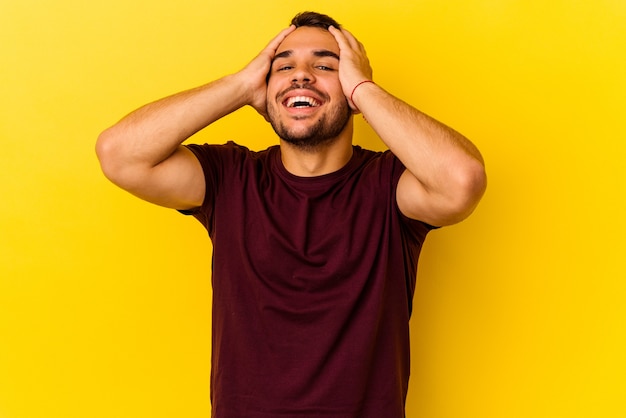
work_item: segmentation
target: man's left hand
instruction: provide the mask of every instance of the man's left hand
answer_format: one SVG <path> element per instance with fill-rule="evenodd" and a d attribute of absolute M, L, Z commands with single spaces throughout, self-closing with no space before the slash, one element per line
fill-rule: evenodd
<path fill-rule="evenodd" d="M 372 70 L 364 46 L 350 32 L 345 29 L 340 30 L 330 25 L 329 31 L 337 41 L 340 50 L 339 73 L 339 78 L 344 94 L 348 100 L 350 107 L 355 111 L 359 110 L 351 100 L 351 95 L 355 87 L 361 82 L 372 79 Z"/>

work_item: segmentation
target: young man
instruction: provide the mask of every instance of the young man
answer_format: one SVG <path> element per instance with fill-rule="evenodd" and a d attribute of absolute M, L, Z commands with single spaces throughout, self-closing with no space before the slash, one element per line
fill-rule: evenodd
<path fill-rule="evenodd" d="M 196 216 L 208 230 L 213 244 L 213 315 L 212 404 L 214 417 L 270 418 L 275 417 L 403 418 L 409 371 L 409 320 L 419 252 L 428 230 L 460 221 L 471 213 L 485 191 L 486 179 L 481 153 L 465 137 L 396 98 L 371 81 L 372 71 L 363 46 L 329 17 L 309 12 L 300 14 L 245 69 L 204 86 L 144 106 L 101 134 L 96 148 L 105 175 L 122 188 L 146 200 Z M 231 142 L 225 145 L 180 145 L 189 136 L 245 105 L 252 106 L 271 123 L 279 138 L 279 145 L 257 153 Z M 353 114 L 360 111 L 390 150 L 384 153 L 368 151 L 352 144 Z"/>

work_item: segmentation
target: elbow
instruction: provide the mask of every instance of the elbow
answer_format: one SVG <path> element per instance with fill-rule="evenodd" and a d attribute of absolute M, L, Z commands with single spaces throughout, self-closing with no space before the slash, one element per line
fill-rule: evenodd
<path fill-rule="evenodd" d="M 113 168 L 115 159 L 114 154 L 114 146 L 112 137 L 110 134 L 110 129 L 107 129 L 98 136 L 96 143 L 95 149 L 96 155 L 100 164 L 101 169 L 103 173 L 107 178 L 111 179 L 111 176 L 114 172 Z"/>
<path fill-rule="evenodd" d="M 428 223 L 439 226 L 446 226 L 455 224 L 461 222 L 471 215 L 477 206 L 485 192 L 487 184 L 487 177 L 484 167 L 481 162 L 477 161 L 476 162 L 449 172 L 450 175 L 447 180 L 446 186 L 443 186 L 439 202 L 435 211 L 435 219 Z"/>
<path fill-rule="evenodd" d="M 451 212 L 453 215 L 451 220 L 455 223 L 459 222 L 467 218 L 475 209 L 484 195 L 487 185 L 487 177 L 485 168 L 482 162 L 475 160 L 472 164 L 457 172 L 457 178 Z"/>
<path fill-rule="evenodd" d="M 487 177 L 485 168 L 483 163 L 475 160 L 470 167 L 467 167 L 463 176 L 464 180 L 463 183 L 465 191 L 469 195 L 471 200 L 475 200 L 477 203 L 483 195 L 487 186 Z"/>
<path fill-rule="evenodd" d="M 119 140 L 111 127 L 101 133 L 98 137 L 96 142 L 95 151 L 102 171 L 106 178 L 115 184 L 120 186 L 123 182 L 124 165 L 122 162 Z"/>

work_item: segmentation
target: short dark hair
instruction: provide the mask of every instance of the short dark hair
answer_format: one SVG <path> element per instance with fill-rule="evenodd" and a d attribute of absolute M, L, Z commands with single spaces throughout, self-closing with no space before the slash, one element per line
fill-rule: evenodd
<path fill-rule="evenodd" d="M 338 29 L 342 26 L 332 18 L 326 15 L 315 12 L 310 11 L 306 11 L 297 14 L 292 20 L 291 24 L 297 27 L 316 27 L 328 30 L 329 26 L 333 26 Z"/>

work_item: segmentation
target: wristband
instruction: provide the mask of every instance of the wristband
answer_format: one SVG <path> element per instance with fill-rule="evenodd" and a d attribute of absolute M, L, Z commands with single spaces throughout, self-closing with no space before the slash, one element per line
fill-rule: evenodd
<path fill-rule="evenodd" d="M 353 96 L 355 92 L 358 87 L 365 83 L 374 83 L 375 85 L 374 81 L 370 80 L 365 80 L 360 82 L 354 87 L 350 96 L 350 101 L 359 113 L 360 111 L 356 105 L 353 100 Z"/>

